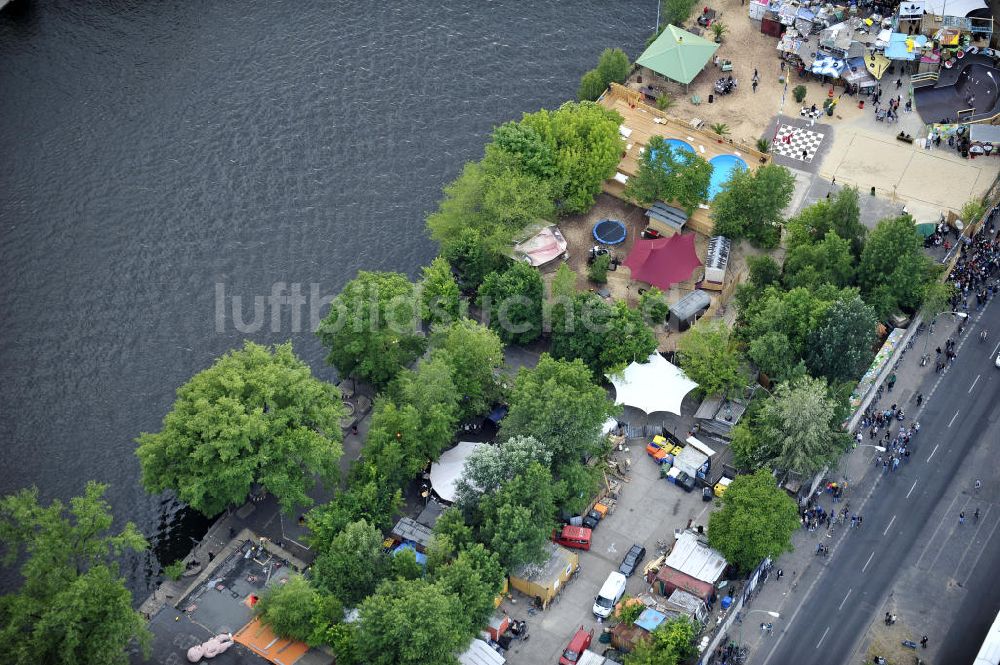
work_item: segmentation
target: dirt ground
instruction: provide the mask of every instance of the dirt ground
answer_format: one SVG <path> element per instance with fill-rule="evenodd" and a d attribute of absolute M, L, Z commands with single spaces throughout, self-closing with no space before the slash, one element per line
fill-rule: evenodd
<path fill-rule="evenodd" d="M 758 138 L 773 135 L 774 127 L 769 127 L 770 122 L 781 110 L 782 83 L 778 81 L 782 73 L 776 38 L 760 33 L 759 22 L 752 22 L 747 16 L 747 7 L 736 0 L 713 0 L 708 6 L 720 14 L 719 19 L 728 29 L 717 52 L 720 60 L 733 61 L 733 72 L 727 72 L 740 82 L 737 90 L 726 97 L 716 95 L 714 104 L 707 104 L 709 94 L 714 94 L 714 81 L 724 74 L 711 63 L 687 86 L 671 82 L 666 83 L 665 88 L 676 103 L 668 110 L 669 115 L 686 121 L 696 117 L 705 121 L 709 125 L 720 122 L 729 125 L 732 138 L 753 145 Z M 784 106 L 784 114 L 797 116 L 799 106 L 791 96 L 791 88 L 802 83 L 807 89 L 806 105 L 814 103 L 820 105 L 828 90 L 816 82 L 799 81 L 796 76 L 790 83 L 788 96 Z M 758 71 L 760 82 L 756 93 L 752 91 L 751 80 L 755 67 Z M 697 6 L 696 12 L 683 28 L 690 29 L 696 25 L 697 12 L 701 11 L 702 4 Z M 694 94 L 701 98 L 701 104 L 696 106 L 689 101 Z M 702 33 L 705 38 L 714 39 L 712 33 L 707 30 Z"/>

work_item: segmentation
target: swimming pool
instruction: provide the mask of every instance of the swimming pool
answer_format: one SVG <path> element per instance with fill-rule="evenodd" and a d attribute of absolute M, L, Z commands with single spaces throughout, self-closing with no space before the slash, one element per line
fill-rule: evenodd
<path fill-rule="evenodd" d="M 675 152 L 680 151 L 694 153 L 694 149 L 688 142 L 678 139 L 668 138 L 664 139 L 664 143 L 672 148 Z"/>
<path fill-rule="evenodd" d="M 747 163 L 741 158 L 734 155 L 719 155 L 708 161 L 713 167 L 708 194 L 708 201 L 714 200 L 715 196 L 721 191 L 722 187 L 730 178 L 733 172 L 738 168 L 745 171 L 748 167 Z"/>

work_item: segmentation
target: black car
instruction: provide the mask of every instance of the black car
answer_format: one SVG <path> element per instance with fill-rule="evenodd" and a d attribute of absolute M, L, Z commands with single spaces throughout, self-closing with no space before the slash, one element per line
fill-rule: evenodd
<path fill-rule="evenodd" d="M 646 552 L 645 547 L 635 543 L 626 554 L 619 568 L 619 572 L 626 577 L 630 577 L 635 571 L 643 559 Z"/>
<path fill-rule="evenodd" d="M 601 513 L 596 510 L 592 510 L 582 519 L 582 525 L 587 528 L 591 529 L 595 529 L 602 517 Z"/>

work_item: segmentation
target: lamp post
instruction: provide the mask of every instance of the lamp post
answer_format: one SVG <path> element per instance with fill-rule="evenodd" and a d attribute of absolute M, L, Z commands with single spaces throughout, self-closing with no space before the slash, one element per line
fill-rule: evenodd
<path fill-rule="evenodd" d="M 657 5 L 657 9 L 656 22 L 654 30 L 654 37 L 659 31 L 660 9 L 661 4 L 661 0 L 658 0 Z"/>
<path fill-rule="evenodd" d="M 760 610 L 751 610 L 745 613 L 748 615 L 754 613 L 764 613 L 768 615 L 773 618 L 780 618 L 780 614 L 776 611 Z M 739 644 L 742 648 L 743 642 L 743 623 L 741 619 L 740 624 Z"/>

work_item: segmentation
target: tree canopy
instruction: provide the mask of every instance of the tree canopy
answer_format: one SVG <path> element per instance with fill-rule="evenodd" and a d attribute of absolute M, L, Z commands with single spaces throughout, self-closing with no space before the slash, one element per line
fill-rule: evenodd
<path fill-rule="evenodd" d="M 140 434 L 137 450 L 145 488 L 151 492 L 174 490 L 180 499 L 207 516 L 216 515 L 231 505 L 240 505 L 246 500 L 254 483 L 259 483 L 289 511 L 294 505 L 310 505 L 307 491 L 313 486 L 314 476 L 337 478 L 342 438 L 340 419 L 344 413 L 337 388 L 314 378 L 308 366 L 294 355 L 290 343 L 269 348 L 247 341 L 242 350 L 230 351 L 178 389 L 175 403 L 164 419 L 161 432 Z"/>
<path fill-rule="evenodd" d="M 784 283 L 789 288 L 802 287 L 814 289 L 827 283 L 841 288 L 853 285 L 855 272 L 855 257 L 851 250 L 850 242 L 830 231 L 818 242 L 797 244 L 789 250 L 784 263 Z"/>
<path fill-rule="evenodd" d="M 643 205 L 649 205 L 656 201 L 675 202 L 690 215 L 707 197 L 713 168 L 707 161 L 694 153 L 679 150 L 668 145 L 662 136 L 654 136 L 650 141 L 642 157 L 638 172 L 627 181 L 625 194 Z"/>
<path fill-rule="evenodd" d="M 898 217 L 881 220 L 870 234 L 862 250 L 858 274 L 858 281 L 864 296 L 876 309 L 876 314 L 884 320 L 898 309 L 913 311 L 920 306 L 927 284 L 934 279 L 936 268 L 933 262 L 922 250 L 922 241 L 909 214 Z"/>
<path fill-rule="evenodd" d="M 456 503 L 462 506 L 473 506 L 482 494 L 488 494 L 498 490 L 511 479 L 523 473 L 533 464 L 538 463 L 547 468 L 551 468 L 552 454 L 537 440 L 532 437 L 519 436 L 508 439 L 499 445 L 479 447 L 465 461 L 463 474 L 456 486 L 457 499 Z"/>
<path fill-rule="evenodd" d="M 653 332 L 645 322 L 640 311 L 629 308 L 623 300 L 610 305 L 592 293 L 579 293 L 568 304 L 558 303 L 552 310 L 552 335 L 551 354 L 557 358 L 580 359 L 598 376 L 622 369 L 635 360 L 643 360 L 656 350 L 657 342 Z"/>
<path fill-rule="evenodd" d="M 146 541 L 130 521 L 120 532 L 108 533 L 113 521 L 108 504 L 102 499 L 107 486 L 90 482 L 83 496 L 73 498 L 68 508 L 57 500 L 46 506 L 39 505 L 37 488 L 0 498 L 0 539 L 3 565 L 7 568 L 20 561 L 21 588 L 0 596 L 0 641 L 4 646 L 4 660 L 15 665 L 101 663 L 125 665 L 130 661 L 125 650 L 130 644 L 138 643 L 148 658 L 151 638 L 141 615 L 133 609 L 131 596 L 118 569 L 117 559 L 128 551 L 139 552 L 147 549 Z"/>
<path fill-rule="evenodd" d="M 606 88 L 612 81 L 620 84 L 624 84 L 629 73 L 630 65 L 628 57 L 621 49 L 615 48 L 606 48 L 601 54 L 599 58 L 597 69 Z"/>
<path fill-rule="evenodd" d="M 751 571 L 766 557 L 774 557 L 792 549 L 791 536 L 800 526 L 797 508 L 794 500 L 778 487 L 774 478 L 769 471 L 762 469 L 753 474 L 737 476 L 722 495 L 722 508 L 709 516 L 708 534 L 710 546 L 721 552 L 729 562 L 734 564 L 743 572 Z"/>
<path fill-rule="evenodd" d="M 458 319 L 460 302 L 460 290 L 452 272 L 452 267 L 445 258 L 438 256 L 427 266 L 422 269 L 422 279 L 420 283 L 421 311 L 421 318 L 426 322 L 433 325 L 448 324 Z"/>
<path fill-rule="evenodd" d="M 845 187 L 829 199 L 822 199 L 800 211 L 797 215 L 788 220 L 787 225 L 789 247 L 818 243 L 831 232 L 848 242 L 852 253 L 856 257 L 860 256 L 867 230 L 860 221 L 860 209 L 858 188 Z"/>
<path fill-rule="evenodd" d="M 771 164 L 760 167 L 753 171 L 735 169 L 731 177 L 711 203 L 711 212 L 714 223 L 714 233 L 734 240 L 745 239 L 758 246 L 768 248 L 776 247 L 780 238 L 783 211 L 790 201 L 794 188 L 794 177 L 789 170 L 781 166 Z"/>
<path fill-rule="evenodd" d="M 330 311 L 317 330 L 317 335 L 328 350 L 327 362 L 336 367 L 342 375 L 354 376 L 382 389 L 399 370 L 417 358 L 424 350 L 425 340 L 417 328 L 418 302 L 413 284 L 401 273 L 359 271 L 358 276 L 346 284 L 341 293 L 331 302 Z"/>
<path fill-rule="evenodd" d="M 688 377 L 699 384 L 699 390 L 705 395 L 724 394 L 743 388 L 748 384 L 743 369 L 743 359 L 731 337 L 729 328 L 721 321 L 706 322 L 702 321 L 693 326 L 679 341 L 677 349 L 681 366 Z"/>
<path fill-rule="evenodd" d="M 542 314 L 543 284 L 537 269 L 525 263 L 515 262 L 502 272 L 495 272 L 487 275 L 479 291 L 479 305 L 489 313 L 489 325 L 504 342 L 518 344 L 530 343 L 539 337 L 542 331 Z"/>
<path fill-rule="evenodd" d="M 255 614 L 279 636 L 304 642 L 312 646 L 319 646 L 325 643 L 328 629 L 333 624 L 341 620 L 343 616 L 343 608 L 335 597 L 323 593 L 314 587 L 301 575 L 293 574 L 284 583 L 268 586 L 254 607 Z"/>
<path fill-rule="evenodd" d="M 535 368 L 520 368 L 510 398 L 510 409 L 501 426 L 501 436 L 505 438 L 520 436 L 533 437 L 544 444 L 551 454 L 553 467 L 558 471 L 559 467 L 573 461 L 579 461 L 599 450 L 601 443 L 601 427 L 606 420 L 620 411 L 609 399 L 605 391 L 593 381 L 590 370 L 579 360 L 568 361 L 555 359 L 547 354 L 542 354 Z"/>
<path fill-rule="evenodd" d="M 328 543 L 312 543 L 319 546 L 319 554 L 315 560 L 313 568 L 313 579 L 316 586 L 327 591 L 349 607 L 353 607 L 374 592 L 379 583 L 388 575 L 389 561 L 382 549 L 383 536 L 377 528 L 362 519 L 348 524 Z"/>
<path fill-rule="evenodd" d="M 625 665 L 680 665 L 696 653 L 695 639 L 699 631 L 689 616 L 683 615 L 671 619 L 661 624 L 645 639 L 636 640 L 634 649 L 625 658 Z"/>
<path fill-rule="evenodd" d="M 603 94 L 607 87 L 600 72 L 596 68 L 587 71 L 581 78 L 577 93 L 578 100 L 585 101 L 595 101 Z"/>
<path fill-rule="evenodd" d="M 503 365 L 503 343 L 495 332 L 469 319 L 462 318 L 449 326 L 433 330 L 431 345 L 433 357 L 443 356 L 452 367 L 452 378 L 456 393 L 459 397 L 459 413 L 461 420 L 483 415 L 500 398 L 501 390 L 495 374 Z"/>
<path fill-rule="evenodd" d="M 877 321 L 873 310 L 857 294 L 852 297 L 842 297 L 832 303 L 817 326 L 810 334 L 805 358 L 807 367 L 813 375 L 826 377 L 831 383 L 857 380 L 869 366 L 874 355 Z"/>
<path fill-rule="evenodd" d="M 481 498 L 479 508 L 482 516 L 481 539 L 499 558 L 501 564 L 508 571 L 528 563 L 540 563 L 545 559 L 547 543 L 555 524 L 556 505 L 553 490 L 553 479 L 551 471 L 541 464 L 535 462 L 528 465 L 522 473 L 510 479 L 496 491 Z"/>

